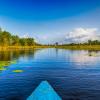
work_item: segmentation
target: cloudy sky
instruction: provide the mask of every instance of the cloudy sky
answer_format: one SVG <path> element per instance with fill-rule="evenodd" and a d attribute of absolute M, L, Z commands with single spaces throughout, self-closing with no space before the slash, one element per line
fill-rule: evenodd
<path fill-rule="evenodd" d="M 99 39 L 100 37 L 100 0 L 0 0 L 0 27 L 12 33 L 12 34 L 16 34 L 22 37 L 25 36 L 35 37 L 36 41 L 43 43 L 53 43 L 57 42 L 61 43 L 74 42 L 83 42 L 88 40 L 89 39 L 94 39 L 92 40 Z"/>

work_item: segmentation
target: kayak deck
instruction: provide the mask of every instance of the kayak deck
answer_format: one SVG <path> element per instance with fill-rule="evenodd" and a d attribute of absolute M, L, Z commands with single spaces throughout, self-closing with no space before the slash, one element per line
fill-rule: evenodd
<path fill-rule="evenodd" d="M 34 92 L 26 99 L 29 100 L 62 100 L 58 94 L 56 92 L 47 81 L 42 81 L 39 86 L 34 90 L 36 91 L 32 91 Z"/>

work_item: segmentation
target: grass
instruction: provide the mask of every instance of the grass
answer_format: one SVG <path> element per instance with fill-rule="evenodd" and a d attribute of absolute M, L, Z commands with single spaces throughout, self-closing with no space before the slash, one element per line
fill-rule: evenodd
<path fill-rule="evenodd" d="M 65 49 L 78 50 L 100 50 L 100 45 L 42 45 L 40 46 L 10 46 L 4 47 L 0 47 L 0 51 L 14 50 L 25 50 L 39 48 L 60 48 Z"/>
<path fill-rule="evenodd" d="M 69 49 L 74 50 L 100 50 L 100 45 L 76 45 L 70 46 L 72 45 L 69 45 L 65 46 L 57 46 L 57 48 Z"/>

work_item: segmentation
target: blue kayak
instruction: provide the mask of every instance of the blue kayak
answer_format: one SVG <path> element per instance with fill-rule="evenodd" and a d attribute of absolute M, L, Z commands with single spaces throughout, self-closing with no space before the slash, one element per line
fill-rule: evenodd
<path fill-rule="evenodd" d="M 62 100 L 58 94 L 56 92 L 47 81 L 42 81 L 40 84 L 35 90 L 27 99 L 28 100 Z"/>

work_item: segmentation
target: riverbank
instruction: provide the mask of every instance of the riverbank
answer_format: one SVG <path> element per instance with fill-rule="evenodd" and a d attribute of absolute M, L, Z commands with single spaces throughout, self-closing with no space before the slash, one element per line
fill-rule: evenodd
<path fill-rule="evenodd" d="M 100 50 L 100 45 L 68 45 L 64 46 L 60 45 L 61 46 L 56 46 L 56 48 L 59 48 L 72 50 Z"/>
<path fill-rule="evenodd" d="M 100 45 L 41 45 L 37 46 L 8 46 L 4 47 L 6 46 L 2 47 L 1 45 L 0 50 L 0 51 L 4 50 L 2 51 L 6 50 L 4 51 L 9 50 L 15 50 L 13 49 L 20 50 L 25 50 L 23 49 L 27 50 L 30 49 L 43 48 L 59 48 L 63 49 L 76 50 L 100 50 Z"/>
<path fill-rule="evenodd" d="M 42 48 L 47 48 L 47 46 L 6 46 L 2 47 L 1 45 L 0 50 L 0 51 L 4 50 L 2 51 L 11 50 L 24 50 L 25 48 L 25 50 L 29 49 Z"/>

